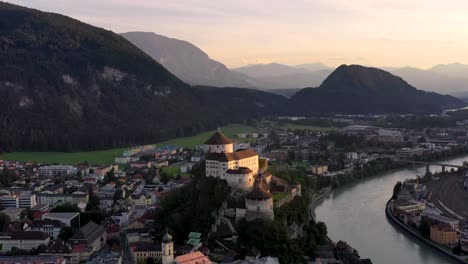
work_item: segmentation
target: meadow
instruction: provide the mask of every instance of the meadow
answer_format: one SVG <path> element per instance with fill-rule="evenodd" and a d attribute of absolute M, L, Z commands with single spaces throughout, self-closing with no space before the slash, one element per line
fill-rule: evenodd
<path fill-rule="evenodd" d="M 97 163 L 99 164 L 112 163 L 115 157 L 122 155 L 123 151 L 129 148 L 118 148 L 114 149 L 83 152 L 13 152 L 0 154 L 0 159 L 20 161 L 33 161 L 43 163 L 56 164 L 75 164 L 86 161 L 89 163 Z M 198 145 L 203 143 L 216 131 L 214 130 L 210 131 L 193 136 L 187 137 L 177 138 L 161 142 L 155 143 L 160 146 L 168 145 L 179 146 L 190 149 L 194 149 Z M 244 141 L 247 139 L 237 139 L 237 134 L 242 132 L 255 131 L 254 127 L 238 124 L 231 124 L 221 128 L 221 132 L 234 141 Z"/>

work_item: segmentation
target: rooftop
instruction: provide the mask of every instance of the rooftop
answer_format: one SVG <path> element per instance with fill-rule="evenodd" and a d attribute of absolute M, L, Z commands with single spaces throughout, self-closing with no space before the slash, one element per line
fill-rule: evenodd
<path fill-rule="evenodd" d="M 222 162 L 226 162 L 231 161 L 244 159 L 254 157 L 259 155 L 254 151 L 249 149 L 245 150 L 241 150 L 231 153 L 208 153 L 206 157 L 207 160 L 214 160 Z"/>
<path fill-rule="evenodd" d="M 245 198 L 247 199 L 254 200 L 265 200 L 270 199 L 273 197 L 271 193 L 268 191 L 268 187 L 266 183 L 262 180 L 264 179 L 259 179 L 261 180 L 257 181 L 255 185 L 253 190 L 247 194 L 246 194 Z"/>
<path fill-rule="evenodd" d="M 47 213 L 42 216 L 42 219 L 44 219 L 48 217 L 52 217 L 52 218 L 68 220 L 75 218 L 75 217 L 80 215 L 79 214 L 78 212 L 53 212 L 51 213 Z"/>
<path fill-rule="evenodd" d="M 179 264 L 210 264 L 212 263 L 209 258 L 203 255 L 200 251 L 197 251 L 195 252 L 179 256 L 175 258 L 176 262 Z"/>
<path fill-rule="evenodd" d="M 213 134 L 205 143 L 207 145 L 222 145 L 233 144 L 233 142 L 218 130 L 218 131 Z"/>

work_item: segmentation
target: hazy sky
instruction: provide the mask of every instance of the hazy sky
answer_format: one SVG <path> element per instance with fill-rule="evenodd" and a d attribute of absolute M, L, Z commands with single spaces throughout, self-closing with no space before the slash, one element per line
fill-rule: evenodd
<path fill-rule="evenodd" d="M 468 63 L 468 0 L 263 0 L 10 0 L 10 2 L 47 11 L 65 14 L 91 24 L 118 32 L 137 31 L 149 31 L 191 42 L 207 52 L 209 56 L 231 67 L 255 63 L 279 62 L 286 64 L 298 64 L 316 62 L 323 62 L 332 66 L 343 64 L 361 64 L 377 66 L 403 66 L 408 65 L 426 68 L 435 64 L 457 62 Z"/>

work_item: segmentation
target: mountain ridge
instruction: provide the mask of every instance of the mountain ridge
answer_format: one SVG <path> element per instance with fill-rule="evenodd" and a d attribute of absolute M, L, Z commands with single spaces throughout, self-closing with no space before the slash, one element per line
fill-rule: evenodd
<path fill-rule="evenodd" d="M 255 86 L 255 81 L 249 77 L 239 73 L 230 71 L 224 64 L 210 58 L 202 49 L 187 41 L 164 36 L 151 32 L 146 32 L 139 31 L 135 32 L 128 32 L 120 34 L 165 67 L 172 73 L 177 76 L 182 80 L 192 85 L 206 85 L 220 87 L 231 87 L 233 86 L 247 88 L 251 88 Z"/>

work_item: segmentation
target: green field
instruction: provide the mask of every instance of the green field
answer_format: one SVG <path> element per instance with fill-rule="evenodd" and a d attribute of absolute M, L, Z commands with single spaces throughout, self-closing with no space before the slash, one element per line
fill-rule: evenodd
<path fill-rule="evenodd" d="M 180 165 L 172 165 L 170 166 L 169 166 L 161 168 L 161 172 L 163 173 L 167 173 L 171 178 L 176 178 L 178 174 L 185 178 L 186 177 L 187 177 L 191 174 L 189 173 L 181 173 L 180 170 Z"/>
<path fill-rule="evenodd" d="M 283 124 L 285 125 L 281 125 L 281 127 L 294 130 L 297 129 L 303 130 L 320 131 L 337 131 L 341 129 L 337 127 L 329 127 L 311 126 L 305 125 L 287 124 Z"/>
<path fill-rule="evenodd" d="M 85 152 L 72 152 L 68 153 L 62 152 L 19 152 L 5 153 L 0 155 L 0 159 L 20 161 L 32 161 L 46 163 L 75 164 L 86 161 L 90 163 L 112 163 L 115 157 L 120 156 L 126 148 L 115 149 Z M 178 138 L 158 143 L 156 144 L 161 146 L 165 145 L 174 145 L 192 149 L 197 145 L 201 144 L 209 138 L 213 134 L 215 130 L 203 133 L 190 137 Z M 221 131 L 228 137 L 235 141 L 237 140 L 236 135 L 241 132 L 254 131 L 256 128 L 238 124 L 231 124 L 221 128 Z M 237 141 L 246 141 L 244 139 Z"/>

